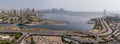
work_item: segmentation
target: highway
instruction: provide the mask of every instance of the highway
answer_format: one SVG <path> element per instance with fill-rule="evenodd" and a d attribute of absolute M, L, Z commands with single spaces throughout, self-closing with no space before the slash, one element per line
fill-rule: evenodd
<path fill-rule="evenodd" d="M 115 26 L 115 30 L 112 35 L 116 36 L 115 37 L 119 35 L 120 34 L 119 31 L 119 26 L 118 24 L 116 28 Z"/>
<path fill-rule="evenodd" d="M 25 33 L 13 44 L 18 44 L 26 37 L 27 33 Z"/>
<path fill-rule="evenodd" d="M 100 34 L 105 33 L 107 30 L 101 19 L 99 19 L 100 23 L 101 24 L 103 29 L 99 32 L 97 33 Z"/>
<path fill-rule="evenodd" d="M 78 36 L 87 36 L 83 34 L 78 34 L 73 32 L 75 31 L 69 31 L 71 32 L 67 31 L 68 32 L 64 31 L 22 31 L 10 30 L 2 30 L 4 31 L 0 31 L 0 33 L 22 33 L 23 35 L 13 44 L 18 44 L 27 37 L 31 35 L 35 35 L 46 36 L 64 36 L 65 34 L 69 35 Z M 74 41 L 79 41 L 80 43 L 80 40 L 72 38 L 70 38 L 76 40 Z"/>
<path fill-rule="evenodd" d="M 108 30 L 104 33 L 98 34 L 98 36 L 102 36 L 111 35 L 113 31 L 109 26 L 106 21 L 105 21 L 102 17 L 100 21 L 102 21 L 100 22 L 104 24 L 104 27 Z"/>
<path fill-rule="evenodd" d="M 79 42 L 86 42 L 91 43 L 95 43 L 95 40 L 82 40 L 77 38 L 73 36 L 69 37 L 66 38 Z"/>

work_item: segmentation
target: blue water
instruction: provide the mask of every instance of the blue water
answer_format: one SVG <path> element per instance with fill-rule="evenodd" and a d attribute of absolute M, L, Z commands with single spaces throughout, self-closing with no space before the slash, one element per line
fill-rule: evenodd
<path fill-rule="evenodd" d="M 41 14 L 37 17 L 44 19 L 48 19 L 60 21 L 64 21 L 69 22 L 69 24 L 64 26 L 52 25 L 48 24 L 40 25 L 26 26 L 26 27 L 31 28 L 44 28 L 51 29 L 60 30 L 64 30 L 65 28 L 65 30 L 69 29 L 70 31 L 70 29 L 83 30 L 88 30 L 93 29 L 94 25 L 95 24 L 89 24 L 87 23 L 89 19 L 90 20 L 92 18 L 96 18 L 101 17 L 104 15 L 101 13 L 39 13 Z"/>

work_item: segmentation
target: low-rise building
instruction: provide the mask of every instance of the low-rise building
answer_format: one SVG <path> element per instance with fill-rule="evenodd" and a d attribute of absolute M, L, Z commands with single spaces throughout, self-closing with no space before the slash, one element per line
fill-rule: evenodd
<path fill-rule="evenodd" d="M 13 36 L 5 35 L 4 35 L 0 35 L 0 40 L 11 40 L 16 37 Z"/>
<path fill-rule="evenodd" d="M 2 20 L 4 19 L 0 19 L 0 22 L 4 21 Z"/>

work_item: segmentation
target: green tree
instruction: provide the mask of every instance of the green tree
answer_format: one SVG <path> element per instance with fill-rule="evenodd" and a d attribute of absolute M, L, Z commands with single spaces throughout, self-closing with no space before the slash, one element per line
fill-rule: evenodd
<path fill-rule="evenodd" d="M 15 39 L 19 39 L 21 36 L 22 35 L 18 33 L 16 34 L 15 35 Z"/>

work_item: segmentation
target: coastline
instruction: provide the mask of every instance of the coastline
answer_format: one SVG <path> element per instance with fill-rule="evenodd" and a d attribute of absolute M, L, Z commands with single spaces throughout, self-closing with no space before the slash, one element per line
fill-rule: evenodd
<path fill-rule="evenodd" d="M 37 23 L 27 24 L 24 25 L 42 25 L 46 24 L 55 25 L 68 25 L 69 22 L 64 21 L 60 21 L 52 20 L 44 19 L 41 23 Z"/>

